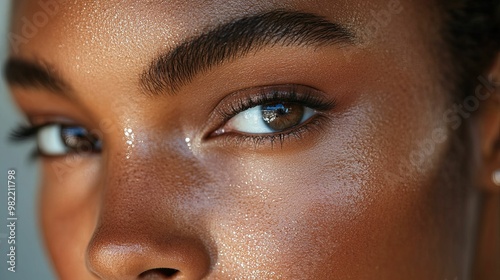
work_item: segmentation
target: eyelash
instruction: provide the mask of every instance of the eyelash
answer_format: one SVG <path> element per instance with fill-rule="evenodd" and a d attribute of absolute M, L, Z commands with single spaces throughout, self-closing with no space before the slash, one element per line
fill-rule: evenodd
<path fill-rule="evenodd" d="M 50 125 L 50 123 L 46 124 L 33 126 L 32 125 L 20 124 L 16 126 L 16 127 L 12 129 L 9 135 L 9 140 L 12 141 L 24 141 L 31 140 L 35 138 L 39 130 L 43 128 L 45 126 Z M 39 148 L 35 148 L 30 154 L 30 159 L 36 159 L 40 157 L 42 155 L 38 149 Z"/>
<path fill-rule="evenodd" d="M 11 131 L 9 135 L 9 140 L 14 141 L 21 141 L 28 140 L 35 136 L 39 129 L 43 127 L 45 125 L 33 126 L 22 124 L 19 125 L 13 129 Z"/>
<path fill-rule="evenodd" d="M 281 148 L 286 140 L 300 140 L 308 133 L 321 132 L 324 123 L 329 118 L 322 113 L 333 109 L 336 105 L 336 100 L 326 100 L 315 93 L 316 90 L 306 86 L 296 85 L 281 86 L 261 89 L 235 101 L 226 106 L 220 106 L 217 112 L 222 118 L 222 126 L 239 113 L 259 105 L 276 102 L 287 102 L 296 103 L 308 107 L 317 111 L 318 113 L 305 122 L 293 128 L 280 132 L 264 135 L 237 133 L 232 132 L 212 137 L 213 131 L 205 138 L 218 138 L 222 136 L 225 145 L 231 145 L 242 146 L 250 144 L 255 148 L 268 144 L 273 148 L 278 141 Z M 279 90 L 275 88 L 280 88 L 285 90 Z"/>
<path fill-rule="evenodd" d="M 319 111 L 324 111 L 331 110 L 335 105 L 335 101 L 325 101 L 321 98 L 315 95 L 312 91 L 313 89 L 303 86 L 304 90 L 300 94 L 297 90 L 298 86 L 296 85 L 289 86 L 289 91 L 278 90 L 274 89 L 263 89 L 258 91 L 257 94 L 238 99 L 235 103 L 229 105 L 229 110 L 222 106 L 218 111 L 223 117 L 225 122 L 239 113 L 243 111 L 259 105 L 275 102 L 291 102 L 300 103 L 303 105 Z"/>

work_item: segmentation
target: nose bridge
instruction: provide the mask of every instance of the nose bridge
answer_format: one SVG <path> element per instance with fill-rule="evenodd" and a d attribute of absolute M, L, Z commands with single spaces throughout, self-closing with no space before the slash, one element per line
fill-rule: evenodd
<path fill-rule="evenodd" d="M 117 226 L 124 226 L 131 227 L 134 222 L 147 223 L 155 209 L 156 204 L 160 205 L 173 199 L 172 194 L 179 191 L 175 189 L 175 183 L 172 179 L 173 174 L 167 170 L 156 170 L 154 162 L 137 159 L 131 160 L 117 160 L 109 162 L 103 181 L 101 188 L 100 223 L 106 225 L 117 224 Z M 162 216 L 166 219 L 165 215 L 173 209 L 162 209 Z M 119 223 L 126 220 L 127 224 Z M 173 201 L 170 201 L 169 206 L 172 206 Z"/>
<path fill-rule="evenodd" d="M 202 217 L 195 214 L 186 213 L 186 208 L 182 206 L 182 200 L 189 200 L 191 189 L 201 183 L 203 171 L 198 169 L 193 159 L 186 157 L 185 153 L 176 153 L 173 148 L 166 152 L 154 151 L 130 158 L 118 153 L 107 160 L 106 168 L 101 182 L 101 197 L 98 223 L 87 249 L 87 265 L 93 273 L 104 279 L 135 279 L 146 274 L 163 277 L 168 276 L 172 279 L 200 279 L 211 267 L 210 253 L 200 232 L 203 225 Z"/>
<path fill-rule="evenodd" d="M 194 190 L 202 188 L 210 180 L 206 172 L 191 153 L 186 152 L 187 146 L 174 139 L 151 139 L 144 140 L 148 142 L 147 147 L 137 147 L 132 150 L 128 144 L 118 148 L 107 156 L 101 183 L 101 207 L 100 220 L 113 224 L 108 219 L 115 221 L 126 220 L 129 227 L 131 222 L 138 221 L 143 224 L 151 220 L 158 221 L 158 215 L 161 215 L 162 220 L 172 222 L 181 220 L 183 215 L 177 215 L 182 203 L 188 202 Z M 185 212 L 185 207 L 181 210 Z"/>

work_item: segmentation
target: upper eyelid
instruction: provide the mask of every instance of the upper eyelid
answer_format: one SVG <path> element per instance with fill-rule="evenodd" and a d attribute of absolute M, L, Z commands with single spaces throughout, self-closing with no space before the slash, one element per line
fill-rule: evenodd
<path fill-rule="evenodd" d="M 228 110 L 223 105 L 231 104 L 233 110 L 238 109 L 241 111 L 263 104 L 263 102 L 270 102 L 278 100 L 303 102 L 315 108 L 312 109 L 327 110 L 332 108 L 336 105 L 336 100 L 328 96 L 320 90 L 309 86 L 298 84 L 284 84 L 282 85 L 273 85 L 254 87 L 244 89 L 233 92 L 220 101 L 216 108 L 215 112 L 221 115 L 226 115 Z M 232 112 L 232 117 L 238 113 L 236 112 Z M 225 116 L 227 121 L 231 116 Z M 275 93 L 279 91 L 279 95 Z"/>
<path fill-rule="evenodd" d="M 9 136 L 9 140 L 14 141 L 21 141 L 28 140 L 31 138 L 35 137 L 40 130 L 48 126 L 54 125 L 65 126 L 71 125 L 72 126 L 80 126 L 85 127 L 74 123 L 64 122 L 59 122 L 51 121 L 53 122 L 48 122 L 40 124 L 19 124 L 10 130 Z"/>

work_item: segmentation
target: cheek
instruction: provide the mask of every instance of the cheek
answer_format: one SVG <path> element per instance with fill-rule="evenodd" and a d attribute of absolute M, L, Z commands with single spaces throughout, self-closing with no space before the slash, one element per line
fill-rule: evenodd
<path fill-rule="evenodd" d="M 242 184 L 233 184 L 230 193 L 212 219 L 211 231 L 218 250 L 217 264 L 220 272 L 231 278 L 240 275 L 251 275 L 257 279 L 283 278 L 288 279 L 298 279 L 307 275 L 313 279 L 324 278 L 333 275 L 346 276 L 355 274 L 362 278 L 373 267 L 380 264 L 380 260 L 387 261 L 383 256 L 373 257 L 374 252 L 387 252 L 387 258 L 402 256 L 401 251 L 395 252 L 389 246 L 402 241 L 388 239 L 397 231 L 403 239 L 409 238 L 417 229 L 412 227 L 406 222 L 410 215 L 410 207 L 398 201 L 407 201 L 415 197 L 396 196 L 376 190 L 385 187 L 373 184 L 354 176 L 355 180 L 343 181 L 343 177 L 354 172 L 340 167 L 327 173 L 319 174 L 318 170 L 276 170 L 271 174 L 253 169 L 257 176 L 246 177 Z M 309 174 L 304 177 L 296 174 Z M 261 164 L 265 171 L 266 164 Z M 344 174 L 338 177 L 337 172 Z"/>
<path fill-rule="evenodd" d="M 416 115 L 427 106 L 423 103 L 394 110 L 385 110 L 387 100 L 380 99 L 379 103 L 373 100 L 358 103 L 354 109 L 333 120 L 326 132 L 327 136 L 312 149 L 265 157 L 253 155 L 245 155 L 223 163 L 209 173 L 214 174 L 219 170 L 231 170 L 231 174 L 224 174 L 228 179 L 219 185 L 229 186 L 221 191 L 225 194 L 222 198 L 211 230 L 215 235 L 219 255 L 218 262 L 223 273 L 233 277 L 244 271 L 258 278 L 269 278 L 273 276 L 288 278 L 299 278 L 304 275 L 315 275 L 319 277 L 335 274 L 349 276 L 356 275 L 360 278 L 371 278 L 372 267 L 377 267 L 395 275 L 407 271 L 414 271 L 416 276 L 423 273 L 421 268 L 426 267 L 428 273 L 438 271 L 440 266 L 417 247 L 423 244 L 432 244 L 439 248 L 439 225 L 433 224 L 433 189 L 438 187 L 434 181 L 446 144 L 435 143 L 434 152 L 429 154 L 422 152 L 419 144 L 430 137 L 428 132 L 432 130 L 432 122 L 415 122 L 387 124 L 389 120 L 405 120 L 408 115 Z M 412 164 L 410 155 L 415 151 L 426 161 L 425 168 Z M 397 269 L 384 266 L 388 264 L 394 265 Z"/>
<path fill-rule="evenodd" d="M 85 252 L 95 226 L 97 214 L 97 196 L 92 181 L 95 176 L 96 164 L 83 159 L 72 160 L 65 158 L 44 161 L 43 166 L 44 177 L 40 194 L 40 218 L 45 242 L 57 272 L 62 279 L 91 279 L 85 267 Z"/>

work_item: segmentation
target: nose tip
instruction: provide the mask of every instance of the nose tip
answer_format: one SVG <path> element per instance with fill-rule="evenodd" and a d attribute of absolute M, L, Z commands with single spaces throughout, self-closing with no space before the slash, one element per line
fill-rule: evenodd
<path fill-rule="evenodd" d="M 210 267 L 210 257 L 204 245 L 199 241 L 195 239 L 182 237 L 168 237 L 164 240 L 157 241 L 149 240 L 131 243 L 120 242 L 116 239 L 109 243 L 110 239 L 104 239 L 101 234 L 96 234 L 88 246 L 86 259 L 88 269 L 96 276 L 101 279 L 201 279 L 208 274 Z"/>
<path fill-rule="evenodd" d="M 178 275 L 178 271 L 174 269 L 170 269 L 162 268 L 160 269 L 155 269 L 149 270 L 144 272 L 139 275 L 139 279 L 179 279 L 185 278 L 181 275 Z"/>

